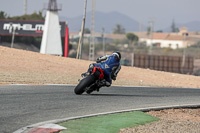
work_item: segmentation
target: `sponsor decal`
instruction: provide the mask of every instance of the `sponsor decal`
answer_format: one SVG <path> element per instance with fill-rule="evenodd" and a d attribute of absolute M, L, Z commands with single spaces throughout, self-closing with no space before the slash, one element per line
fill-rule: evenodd
<path fill-rule="evenodd" d="M 42 36 L 44 28 L 44 21 L 33 21 L 17 20 L 9 20 L 5 19 L 7 20 L 0 20 L 0 35 L 7 35 L 11 36 L 11 35 L 13 31 L 14 30 L 15 30 L 15 34 L 18 36 Z M 63 37 L 65 36 L 65 32 L 66 24 L 65 22 L 60 22 L 60 26 L 61 36 Z"/>
<path fill-rule="evenodd" d="M 111 68 L 106 64 L 105 64 L 105 68 Z"/>

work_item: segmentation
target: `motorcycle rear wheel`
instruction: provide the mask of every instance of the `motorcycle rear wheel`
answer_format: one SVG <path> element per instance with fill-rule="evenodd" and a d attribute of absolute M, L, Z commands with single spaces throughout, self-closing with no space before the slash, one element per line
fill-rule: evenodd
<path fill-rule="evenodd" d="M 86 87 L 90 86 L 93 82 L 94 83 L 95 80 L 93 76 L 91 75 L 90 75 L 86 77 L 79 82 L 79 84 L 75 87 L 74 92 L 75 94 L 80 95 L 83 93 L 84 93 Z"/>

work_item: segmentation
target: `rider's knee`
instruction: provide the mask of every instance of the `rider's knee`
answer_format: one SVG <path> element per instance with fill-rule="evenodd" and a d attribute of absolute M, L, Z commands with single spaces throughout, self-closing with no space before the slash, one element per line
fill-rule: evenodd
<path fill-rule="evenodd" d="M 92 73 L 94 66 L 94 64 L 90 64 L 88 70 L 89 73 Z"/>

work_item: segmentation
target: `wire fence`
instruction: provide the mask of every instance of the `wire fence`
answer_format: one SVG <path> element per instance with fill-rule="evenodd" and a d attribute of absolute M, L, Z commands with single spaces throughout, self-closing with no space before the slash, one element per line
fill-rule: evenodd
<path fill-rule="evenodd" d="M 152 55 L 138 54 L 134 54 L 134 60 L 133 66 L 143 68 L 147 68 L 155 70 L 170 72 L 180 73 L 187 74 L 191 74 L 193 73 L 194 65 L 194 58 L 190 57 L 185 57 L 185 60 L 183 57 L 171 56 L 164 56 Z"/>

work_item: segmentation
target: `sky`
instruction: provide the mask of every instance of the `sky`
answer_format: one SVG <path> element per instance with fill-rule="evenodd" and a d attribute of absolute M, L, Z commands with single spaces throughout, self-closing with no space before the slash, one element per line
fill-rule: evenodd
<path fill-rule="evenodd" d="M 176 23 L 186 23 L 194 21 L 200 21 L 200 0 L 96 0 L 95 10 L 105 13 L 114 12 L 118 12 L 128 16 L 133 19 L 145 25 L 148 25 L 150 21 L 154 20 L 154 28 L 158 30 L 168 26 L 172 24 L 173 18 Z M 62 9 L 59 13 L 59 16 L 67 17 L 69 18 L 76 17 L 82 15 L 83 17 L 84 8 L 84 4 L 85 0 L 57 0 L 58 5 L 62 5 Z M 24 14 L 24 0 L 0 0 L 0 10 L 6 12 L 10 16 L 19 16 Z M 48 4 L 49 0 L 28 0 L 27 13 L 31 14 L 35 11 L 40 11 Z M 92 11 L 92 0 L 87 0 L 87 12 Z"/>

